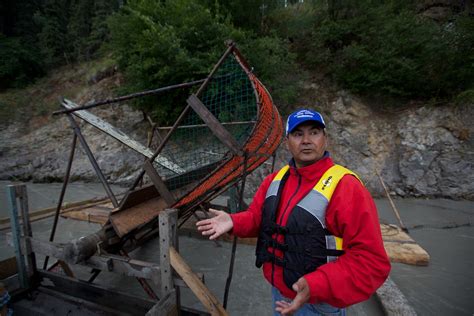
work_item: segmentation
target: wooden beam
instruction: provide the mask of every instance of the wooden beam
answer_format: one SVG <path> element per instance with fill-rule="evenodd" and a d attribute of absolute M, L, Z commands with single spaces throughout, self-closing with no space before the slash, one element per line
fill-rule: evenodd
<path fill-rule="evenodd" d="M 113 272 L 127 276 L 138 277 L 151 280 L 156 284 L 158 284 L 160 277 L 160 268 L 157 264 L 113 255 L 93 255 L 85 261 L 79 262 L 78 264 L 92 268 Z M 71 244 L 63 244 L 39 240 L 29 237 L 24 237 L 25 240 L 30 243 L 32 252 L 50 256 L 68 263 L 76 264 L 74 257 L 70 254 L 72 253 Z M 11 235 L 7 233 L 7 242 L 11 244 Z M 24 245 L 22 245 L 22 249 L 24 249 Z"/>
<path fill-rule="evenodd" d="M 146 160 L 143 167 L 146 173 L 149 177 L 156 188 L 157 190 L 169 206 L 173 205 L 176 201 L 176 200 L 172 193 L 169 191 L 161 177 L 159 175 L 154 168 L 152 163 L 148 160 Z"/>
<path fill-rule="evenodd" d="M 217 299 L 201 281 L 175 249 L 174 247 L 170 247 L 170 256 L 171 264 L 174 269 L 180 276 L 204 306 L 208 310 L 212 316 L 219 316 L 228 315 L 226 311 Z"/>
<path fill-rule="evenodd" d="M 208 126 L 214 135 L 223 143 L 236 155 L 242 156 L 243 154 L 241 147 L 235 139 L 230 133 L 227 129 L 225 129 L 222 125 L 217 119 L 207 108 L 200 100 L 196 95 L 192 94 L 187 100 L 188 103 L 193 109 L 201 118 Z"/>
<path fill-rule="evenodd" d="M 161 280 L 161 296 L 163 297 L 169 293 L 173 290 L 173 280 L 172 282 L 173 275 L 171 267 L 170 258 L 170 248 L 175 244 L 178 213 L 177 209 L 167 209 L 159 213 L 160 258 Z"/>
<path fill-rule="evenodd" d="M 152 158 L 154 154 L 151 150 L 133 139 L 123 132 L 102 119 L 89 112 L 85 110 L 80 110 L 73 112 L 73 116 L 74 115 L 80 118 L 105 133 L 137 152 L 148 158 Z M 175 163 L 166 158 L 167 157 L 159 156 L 154 160 L 164 167 L 178 174 L 186 171 Z M 69 100 L 63 99 L 62 105 L 67 109 L 73 109 L 80 106 Z"/>

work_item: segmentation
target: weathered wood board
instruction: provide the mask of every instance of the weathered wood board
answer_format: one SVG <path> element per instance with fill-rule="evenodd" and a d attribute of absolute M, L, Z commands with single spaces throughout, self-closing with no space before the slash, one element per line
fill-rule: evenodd
<path fill-rule="evenodd" d="M 174 248 L 175 247 L 170 247 L 170 260 L 171 264 L 174 269 L 200 301 L 209 312 L 213 316 L 223 316 L 228 315 L 227 313 L 216 297 L 209 290 L 202 282 L 199 278 L 191 269 L 184 260 Z"/>
<path fill-rule="evenodd" d="M 429 254 L 406 233 L 399 227 L 395 225 L 380 224 L 385 248 L 389 257 L 392 262 L 399 262 L 412 265 L 425 266 L 429 265 L 430 258 Z"/>
<path fill-rule="evenodd" d="M 104 199 L 104 200 L 66 209 L 61 212 L 61 217 L 72 219 L 90 222 L 97 223 L 104 225 L 107 221 L 111 212 L 114 208 L 111 201 L 108 199 Z"/>
<path fill-rule="evenodd" d="M 116 128 L 107 122 L 91 113 L 85 110 L 81 110 L 73 112 L 73 114 L 114 138 L 123 144 L 129 147 L 135 151 L 143 155 L 148 158 L 152 158 L 154 154 L 152 150 L 146 147 L 140 143 L 131 138 L 126 134 L 120 130 Z M 164 167 L 177 173 L 182 173 L 186 171 L 176 164 L 176 163 L 161 155 L 160 155 L 154 160 L 158 163 Z M 73 109 L 80 106 L 69 100 L 63 99 L 62 105 L 67 109 Z"/>
<path fill-rule="evenodd" d="M 166 202 L 162 198 L 156 197 L 142 203 L 125 210 L 119 212 L 115 212 L 110 215 L 110 220 L 117 234 L 121 237 L 128 233 L 137 227 L 152 220 L 158 216 L 160 212 L 168 206 Z"/>

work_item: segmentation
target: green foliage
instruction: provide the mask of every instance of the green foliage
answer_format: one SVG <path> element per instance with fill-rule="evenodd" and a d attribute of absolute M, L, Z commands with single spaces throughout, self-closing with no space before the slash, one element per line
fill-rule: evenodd
<path fill-rule="evenodd" d="M 0 61 L 0 90 L 10 87 L 21 87 L 33 81 L 38 75 L 42 74 L 41 64 L 39 55 L 35 53 L 34 46 L 24 42 L 20 37 L 12 37 L 8 38 L 0 34 Z"/>
<path fill-rule="evenodd" d="M 110 48 L 116 57 L 120 68 L 124 71 L 127 82 L 123 92 L 135 92 L 187 81 L 198 78 L 203 78 L 208 71 L 210 66 L 218 59 L 225 38 L 241 35 L 225 21 L 194 1 L 186 0 L 171 1 L 166 3 L 150 0 L 135 0 L 128 3 L 121 11 L 110 18 L 109 25 L 111 32 Z M 158 99 L 154 97 L 144 98 L 137 101 L 138 107 L 152 113 L 158 118 L 160 122 L 169 123 L 183 107 L 184 103 L 182 90 L 162 96 Z"/>
<path fill-rule="evenodd" d="M 297 81 L 300 80 L 301 72 L 298 71 L 298 67 L 295 61 L 296 55 L 289 50 L 288 43 L 275 35 L 267 35 L 258 37 L 250 38 L 246 41 L 242 43 L 242 50 L 244 55 L 248 58 L 249 62 L 254 68 L 255 73 L 271 92 L 276 103 L 280 105 L 286 105 L 295 101 L 298 93 L 297 88 Z"/>
<path fill-rule="evenodd" d="M 332 0 L 324 4 L 310 5 L 294 7 L 274 12 L 272 20 L 278 33 L 294 41 L 293 48 L 301 62 L 314 71 L 322 71 L 334 78 L 341 86 L 361 94 L 416 98 L 451 98 L 471 87 L 474 80 L 474 23 L 472 17 L 460 15 L 451 17 L 445 22 L 437 22 L 416 14 L 412 1 L 376 1 L 370 0 L 351 2 Z"/>
<path fill-rule="evenodd" d="M 0 89 L 25 85 L 53 68 L 78 61 L 89 60 L 94 57 L 102 44 L 107 39 L 108 31 L 105 19 L 118 8 L 118 1 L 98 0 L 18 0 L 16 1 L 8 1 L 0 6 Z"/>
<path fill-rule="evenodd" d="M 206 76 L 225 50 L 224 40 L 232 39 L 246 47 L 252 64 L 258 65 L 256 73 L 262 73 L 263 77 L 272 77 L 278 70 L 278 59 L 288 58 L 288 51 L 283 48 L 281 40 L 274 37 L 256 38 L 250 33 L 246 33 L 234 27 L 227 18 L 195 1 L 189 0 L 179 0 L 167 2 L 159 2 L 151 0 L 131 1 L 118 13 L 108 19 L 111 32 L 110 50 L 116 55 L 119 66 L 125 74 L 127 84 L 122 92 L 135 92 L 202 78 Z M 188 92 L 181 90 L 156 97 L 143 98 L 136 102 L 139 108 L 152 113 L 160 123 L 169 124 L 173 122 L 179 112 L 183 109 Z M 272 53 L 263 55 L 264 51 Z"/>
<path fill-rule="evenodd" d="M 67 60 L 70 52 L 68 37 L 68 21 L 69 13 L 68 2 L 61 0 L 47 0 L 41 10 L 35 13 L 34 19 L 41 31 L 37 34 L 38 40 L 38 45 L 43 56 L 45 67 L 57 66 L 62 64 L 64 60 Z"/>
<path fill-rule="evenodd" d="M 96 0 L 46 0 L 39 10 L 35 12 L 34 19 L 40 31 L 37 35 L 38 39 L 38 45 L 44 57 L 44 62 L 46 67 L 55 67 L 66 63 L 68 64 L 78 61 L 90 60 L 99 49 L 103 41 L 107 39 L 108 33 L 106 23 L 106 19 L 110 14 L 118 9 L 118 1 Z"/>

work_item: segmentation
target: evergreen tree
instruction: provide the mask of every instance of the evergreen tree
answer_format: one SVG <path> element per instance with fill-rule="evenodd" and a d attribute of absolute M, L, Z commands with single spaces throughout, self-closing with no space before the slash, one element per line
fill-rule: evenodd
<path fill-rule="evenodd" d="M 68 37 L 68 24 L 70 9 L 70 0 L 46 0 L 40 11 L 35 14 L 35 20 L 41 30 L 38 36 L 38 41 L 40 50 L 44 57 L 44 62 L 46 67 L 57 66 L 70 61 L 71 55 L 71 44 Z"/>

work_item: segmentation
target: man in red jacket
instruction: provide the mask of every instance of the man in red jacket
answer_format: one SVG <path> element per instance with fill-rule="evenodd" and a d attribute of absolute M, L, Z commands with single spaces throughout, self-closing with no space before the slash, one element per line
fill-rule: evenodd
<path fill-rule="evenodd" d="M 258 237 L 256 252 L 256 267 L 263 266 L 263 274 L 272 286 L 275 314 L 318 315 L 329 313 L 333 315 L 345 315 L 345 307 L 368 299 L 385 280 L 390 272 L 390 264 L 383 246 L 376 207 L 372 198 L 357 176 L 351 171 L 334 163 L 326 150 L 327 144 L 326 124 L 321 114 L 307 108 L 293 113 L 288 117 L 286 127 L 286 144 L 293 157 L 287 166 L 267 177 L 258 189 L 250 206 L 246 211 L 230 215 L 223 211 L 210 210 L 215 217 L 197 222 L 198 230 L 213 240 L 228 231 L 239 237 Z"/>

